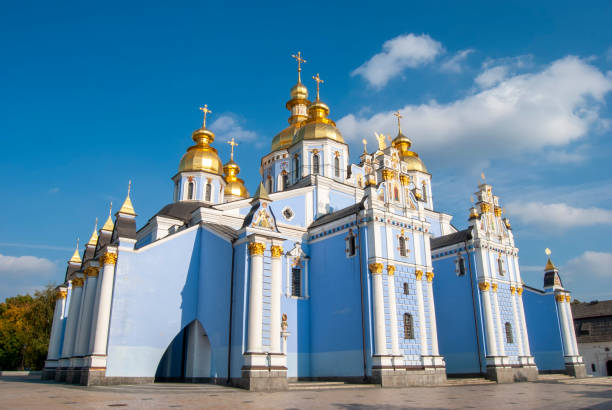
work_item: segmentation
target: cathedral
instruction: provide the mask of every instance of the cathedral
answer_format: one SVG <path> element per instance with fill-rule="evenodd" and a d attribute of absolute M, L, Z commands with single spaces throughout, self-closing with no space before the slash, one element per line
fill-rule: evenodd
<path fill-rule="evenodd" d="M 396 113 L 398 128 L 394 139 L 377 133 L 376 148 L 368 151 L 366 140 L 358 163 L 351 163 L 348 146 L 320 95 L 321 78 L 315 75 L 316 95 L 313 101 L 301 79 L 303 57 L 297 53 L 298 81 L 290 90 L 288 126 L 271 139 L 270 152 L 261 159 L 261 182 L 252 196 L 247 191 L 234 158 L 235 139 L 231 139 L 231 158 L 224 164 L 214 147 L 215 133 L 205 125 L 209 109 L 203 106 L 203 125 L 192 133 L 193 143 L 179 161 L 178 172 L 172 176 L 174 199 L 137 228 L 130 189 L 121 208 L 93 233 L 82 251 L 78 246 L 68 264 L 65 280 L 58 290 L 44 378 L 85 385 L 151 383 L 155 381 L 179 381 L 227 384 L 255 391 L 287 390 L 288 383 L 306 380 L 336 380 L 392 386 L 443 385 L 448 375 L 476 375 L 502 383 L 537 379 L 539 372 L 561 372 L 584 378 L 585 368 L 577 347 L 570 306 L 571 297 L 550 257 L 543 271 L 543 287 L 524 284 L 511 226 L 491 185 L 481 182 L 461 230 L 451 223 L 453 216 L 435 210 L 431 173 L 401 130 L 401 113 Z"/>

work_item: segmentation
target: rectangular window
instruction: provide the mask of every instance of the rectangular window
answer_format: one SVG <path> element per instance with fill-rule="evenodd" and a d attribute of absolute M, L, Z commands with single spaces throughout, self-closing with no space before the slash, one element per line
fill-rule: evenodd
<path fill-rule="evenodd" d="M 296 297 L 300 297 L 302 296 L 301 291 L 301 269 L 299 268 L 292 268 L 292 289 L 291 294 Z"/>
<path fill-rule="evenodd" d="M 465 275 L 466 271 L 465 263 L 465 259 L 462 257 L 460 257 L 458 262 L 459 268 L 459 276 L 461 276 Z"/>

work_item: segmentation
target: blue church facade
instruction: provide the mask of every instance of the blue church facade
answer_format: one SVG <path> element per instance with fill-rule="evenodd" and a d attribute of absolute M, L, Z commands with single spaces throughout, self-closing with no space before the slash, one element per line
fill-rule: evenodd
<path fill-rule="evenodd" d="M 283 390 L 294 380 L 330 380 L 367 381 L 387 386 L 429 385 L 445 383 L 447 374 L 479 374 L 500 382 L 537 379 L 538 371 L 564 371 L 582 377 L 584 368 L 576 346 L 568 303 L 570 299 L 552 262 L 547 265 L 543 291 L 523 284 L 512 230 L 488 184 L 481 183 L 467 229 L 459 232 L 451 223 L 452 217 L 434 210 L 430 173 L 416 152 L 411 150 L 412 141 L 402 134 L 398 112 L 398 135 L 393 139 L 377 134 L 377 149 L 369 153 L 365 147 L 358 164 L 349 164 L 349 149 L 319 95 L 318 74 L 316 99 L 311 102 L 300 75 L 285 107 L 290 111 L 289 126 L 272 139 L 271 152 L 261 160 L 262 183 L 251 197 L 238 176 L 240 169 L 233 157 L 234 140 L 230 160 L 223 164 L 212 144 L 216 135 L 206 128 L 207 105 L 203 109 L 205 122 L 191 135 L 194 142 L 181 159 L 174 182 L 174 202 L 165 206 L 137 231 L 130 193 L 113 220 L 111 214 L 101 230 L 95 229 L 82 254 L 77 249 L 68 264 L 65 283 L 59 288 L 44 378 L 87 385 L 181 380 L 230 384 L 253 390 Z"/>

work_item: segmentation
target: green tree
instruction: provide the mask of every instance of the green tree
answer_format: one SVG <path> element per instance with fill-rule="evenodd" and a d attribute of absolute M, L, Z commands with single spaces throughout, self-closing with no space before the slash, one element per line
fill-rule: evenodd
<path fill-rule="evenodd" d="M 45 288 L 35 292 L 34 296 L 28 295 L 20 295 L 6 299 L 4 303 L 0 303 L 0 369 L 4 370 L 29 369 L 42 369 L 46 357 L 55 304 L 55 285 L 49 285 Z"/>

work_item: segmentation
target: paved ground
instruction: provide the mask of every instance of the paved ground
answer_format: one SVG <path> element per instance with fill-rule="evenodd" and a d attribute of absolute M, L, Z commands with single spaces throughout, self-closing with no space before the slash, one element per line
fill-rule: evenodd
<path fill-rule="evenodd" d="M 298 390 L 273 393 L 250 393 L 242 390 L 212 385 L 170 384 L 159 384 L 134 386 L 84 387 L 41 381 L 34 377 L 0 377 L 0 409 L 30 408 L 35 409 L 77 408 L 77 409 L 118 407 L 137 408 L 224 408 L 237 409 L 248 408 L 301 409 L 320 408 L 343 409 L 455 408 L 518 409 L 566 409 L 573 408 L 612 409 L 612 378 L 594 378 L 578 380 L 567 378 L 562 379 L 547 377 L 537 382 L 500 385 L 483 382 L 477 379 L 465 380 L 452 380 L 446 387 L 382 389 L 377 387 L 343 386 L 308 384 L 292 386 Z"/>

